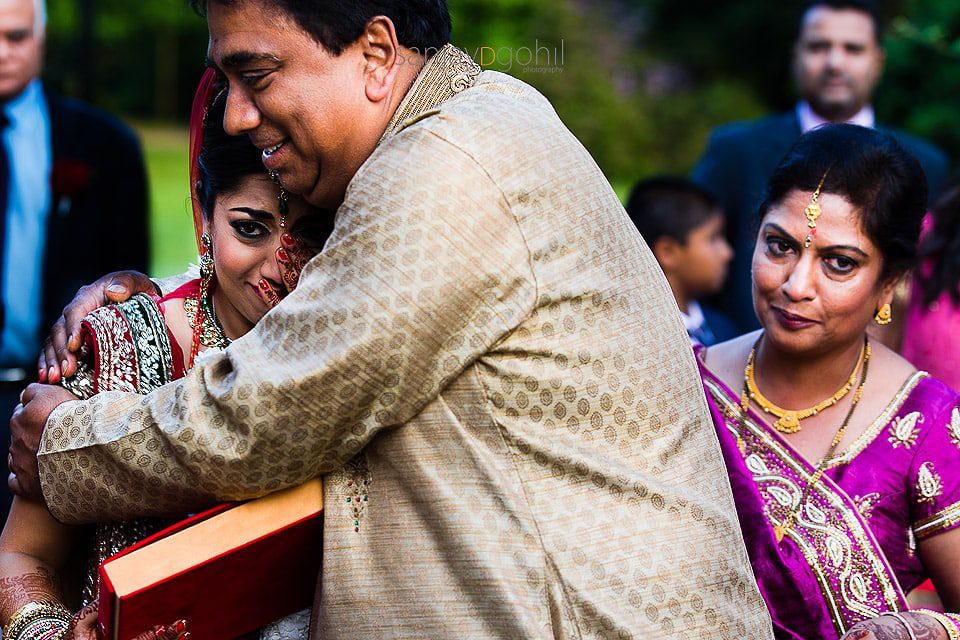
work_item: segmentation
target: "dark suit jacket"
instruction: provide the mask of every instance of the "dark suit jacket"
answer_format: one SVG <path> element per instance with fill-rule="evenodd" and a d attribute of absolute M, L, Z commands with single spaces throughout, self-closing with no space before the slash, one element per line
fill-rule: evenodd
<path fill-rule="evenodd" d="M 148 201 L 146 172 L 139 141 L 134 132 L 115 117 L 81 102 L 45 90 L 50 114 L 52 146 L 52 181 L 54 190 L 48 222 L 43 270 L 43 292 L 41 332 L 45 333 L 80 287 L 93 281 L 109 272 L 121 269 L 134 269 L 146 272 L 149 264 Z"/>
<path fill-rule="evenodd" d="M 701 309 L 704 316 L 705 323 L 712 333 L 715 339 L 715 345 L 742 335 L 737 324 L 732 320 L 725 313 L 715 309 L 708 305 L 701 304 Z"/>
<path fill-rule="evenodd" d="M 147 270 L 149 261 L 147 186 L 145 168 L 139 142 L 135 134 L 115 117 L 80 102 L 45 91 L 50 115 L 52 148 L 51 187 L 53 191 L 45 239 L 40 331 L 43 336 L 80 287 L 112 271 L 123 269 Z M 0 387 L 0 414 L 7 416 L 0 421 L 0 442 L 9 442 L 8 419 L 17 403 L 18 388 Z M 0 516 L 5 518 L 12 498 L 4 483 L 0 489 Z M 32 375 L 36 362 L 34 358 L 31 362 L 8 364 L 24 367 Z"/>
<path fill-rule="evenodd" d="M 747 122 L 735 123 L 718 128 L 711 136 L 707 149 L 692 174 L 692 179 L 715 195 L 724 209 L 727 217 L 727 233 L 735 253 L 723 299 L 724 310 L 746 331 L 759 327 L 753 310 L 751 286 L 751 264 L 756 235 L 756 211 L 764 197 L 767 180 L 791 146 L 801 135 L 800 124 L 794 111 Z M 903 146 L 917 157 L 927 176 L 932 203 L 946 183 L 949 167 L 946 155 L 928 142 L 900 131 L 879 126 L 878 128 L 896 137 Z"/>

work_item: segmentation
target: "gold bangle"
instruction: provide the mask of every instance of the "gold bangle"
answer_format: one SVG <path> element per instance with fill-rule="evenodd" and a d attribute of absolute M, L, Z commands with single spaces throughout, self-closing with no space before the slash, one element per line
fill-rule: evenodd
<path fill-rule="evenodd" d="M 65 629 L 72 619 L 72 615 L 59 603 L 52 601 L 33 601 L 24 605 L 11 616 L 7 625 L 3 630 L 3 640 L 17 640 L 29 627 L 46 622 L 46 631 L 54 630 L 59 622 Z"/>
<path fill-rule="evenodd" d="M 915 609 L 911 612 L 922 614 L 934 619 L 942 625 L 947 632 L 949 640 L 960 640 L 960 628 L 955 621 L 942 613 L 927 609 Z"/>

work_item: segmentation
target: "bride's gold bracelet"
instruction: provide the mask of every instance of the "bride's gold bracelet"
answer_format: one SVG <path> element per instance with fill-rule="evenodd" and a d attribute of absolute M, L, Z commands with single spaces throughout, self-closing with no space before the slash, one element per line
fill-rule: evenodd
<path fill-rule="evenodd" d="M 949 640 L 960 640 L 960 628 L 954 620 L 942 613 L 927 609 L 913 609 L 912 612 L 925 615 L 934 619 L 942 625 L 947 632 Z"/>
<path fill-rule="evenodd" d="M 61 604 L 51 601 L 34 601 L 26 604 L 16 611 L 11 617 L 7 625 L 3 630 L 3 640 L 25 640 L 35 638 L 60 638 L 67 629 L 72 619 L 72 615 Z"/>

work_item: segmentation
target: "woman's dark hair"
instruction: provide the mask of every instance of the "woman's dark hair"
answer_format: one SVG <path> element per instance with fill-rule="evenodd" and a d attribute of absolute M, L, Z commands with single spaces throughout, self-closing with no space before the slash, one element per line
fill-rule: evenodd
<path fill-rule="evenodd" d="M 369 21 L 376 16 L 386 16 L 394 23 L 399 43 L 428 57 L 451 41 L 452 24 L 446 0 L 190 0 L 193 7 L 201 16 L 205 14 L 207 5 L 211 2 L 226 5 L 255 1 L 267 6 L 272 6 L 288 16 L 316 41 L 333 54 L 338 55 L 361 36 Z"/>
<path fill-rule="evenodd" d="M 759 217 L 763 219 L 772 206 L 782 202 L 792 190 L 813 192 L 824 178 L 822 192 L 841 196 L 859 211 L 863 231 L 879 249 L 883 259 L 882 280 L 907 272 L 915 264 L 919 234 L 927 200 L 927 182 L 919 162 L 890 135 L 871 129 L 849 124 L 831 124 L 816 129 L 802 136 L 788 152 L 769 180 L 766 199 L 760 206 Z"/>
<path fill-rule="evenodd" d="M 960 184 L 949 190 L 938 202 L 933 209 L 933 226 L 921 244 L 920 251 L 920 258 L 922 262 L 930 264 L 930 272 L 921 274 L 920 282 L 923 302 L 928 306 L 943 294 L 948 292 L 955 304 L 960 305 Z"/>
<path fill-rule="evenodd" d="M 226 102 L 226 91 L 217 96 L 210 107 L 204 120 L 204 134 L 198 161 L 199 172 L 198 183 L 195 187 L 202 212 L 207 221 L 212 216 L 216 199 L 220 193 L 235 191 L 242 180 L 252 175 L 266 176 L 266 171 L 261 161 L 262 152 L 252 144 L 247 135 L 231 136 L 223 130 L 223 121 Z"/>

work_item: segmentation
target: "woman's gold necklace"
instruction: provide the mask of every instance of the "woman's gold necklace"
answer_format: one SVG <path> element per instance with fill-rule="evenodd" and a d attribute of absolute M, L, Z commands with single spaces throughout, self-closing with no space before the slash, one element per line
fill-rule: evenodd
<path fill-rule="evenodd" d="M 820 412 L 836 404 L 845 397 L 855 384 L 857 374 L 864 361 L 867 348 L 866 342 L 860 352 L 857 362 L 846 383 L 832 396 L 812 407 L 800 410 L 792 410 L 784 409 L 774 404 L 761 393 L 756 383 L 755 376 L 755 361 L 760 339 L 758 339 L 749 355 L 744 374 L 745 386 L 748 391 L 751 399 L 766 413 L 776 416 L 777 420 L 773 422 L 773 427 L 779 432 L 787 434 L 797 433 L 801 430 L 801 420 L 816 415 Z"/>
<path fill-rule="evenodd" d="M 826 470 L 826 466 L 836 451 L 845 434 L 855 409 L 861 399 L 867 376 L 871 351 L 868 338 L 865 337 L 861 353 L 862 369 L 860 381 L 854 394 L 853 401 L 840 427 L 832 440 L 828 450 L 817 465 L 810 481 L 804 488 L 796 508 L 778 525 L 774 525 L 774 533 L 778 545 L 793 525 L 812 488 L 819 482 Z M 741 454 L 745 453 L 745 444 L 742 437 L 745 427 L 749 406 L 749 399 L 748 389 L 746 384 L 741 395 L 741 403 L 737 439 Z M 756 344 L 751 355 L 756 352 Z"/>
<path fill-rule="evenodd" d="M 231 342 L 219 322 L 211 303 L 204 304 L 204 302 L 193 297 L 186 297 L 184 301 L 184 309 L 190 326 L 194 331 L 196 341 L 202 346 L 218 348 L 226 348 Z"/>

